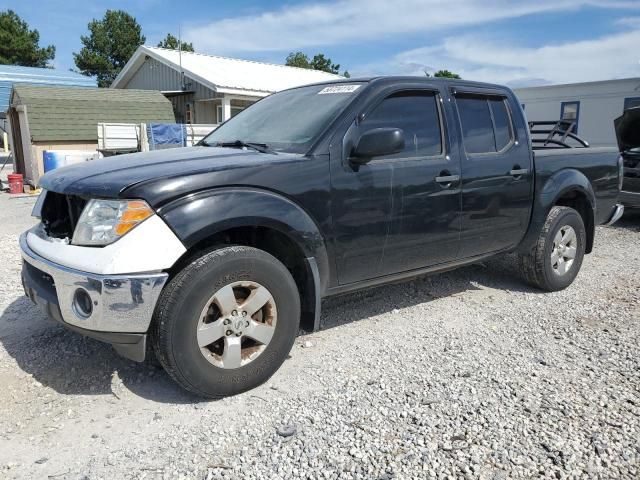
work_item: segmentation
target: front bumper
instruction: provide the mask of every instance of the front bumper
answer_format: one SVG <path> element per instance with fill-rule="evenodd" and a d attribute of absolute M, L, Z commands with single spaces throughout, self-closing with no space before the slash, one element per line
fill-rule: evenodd
<path fill-rule="evenodd" d="M 146 336 L 157 300 L 168 277 L 166 273 L 131 274 L 121 275 L 103 275 L 76 270 L 50 261 L 34 252 L 27 243 L 27 232 L 20 236 L 20 245 L 23 261 L 22 280 L 26 295 L 35 303 L 42 307 L 49 316 L 71 329 L 90 337 L 113 344 L 114 348 L 123 355 L 137 361 L 143 361 L 146 345 Z M 91 302 L 78 302 L 86 294 Z"/>

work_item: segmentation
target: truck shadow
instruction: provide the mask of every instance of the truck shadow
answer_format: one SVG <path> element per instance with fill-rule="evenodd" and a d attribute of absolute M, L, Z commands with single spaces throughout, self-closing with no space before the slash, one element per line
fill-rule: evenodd
<path fill-rule="evenodd" d="M 504 256 L 444 273 L 420 276 L 408 281 L 393 283 L 331 298 L 324 300 L 322 307 L 321 330 L 361 320 L 395 310 L 399 310 L 439 299 L 477 290 L 490 289 L 508 290 L 518 292 L 543 293 L 527 285 L 520 280 L 516 255 L 504 255 Z"/>
<path fill-rule="evenodd" d="M 116 399 L 124 388 L 141 397 L 164 403 L 195 403 L 200 400 L 180 389 L 165 373 L 151 353 L 143 363 L 133 362 L 119 356 L 110 345 L 84 337 L 68 330 L 50 319 L 26 297 L 22 296 L 8 306 L 0 319 L 0 330 L 3 334 L 0 340 L 8 354 L 15 359 L 20 369 L 33 378 L 25 379 L 25 383 L 38 383 L 66 395 L 111 395 Z"/>
<path fill-rule="evenodd" d="M 118 398 L 126 389 L 138 396 L 156 402 L 181 404 L 202 402 L 200 398 L 194 397 L 177 386 L 164 371 L 151 352 L 144 363 L 136 363 L 120 357 L 110 346 L 69 331 L 49 319 L 24 296 L 19 296 L 7 307 L 0 318 L 0 341 L 9 355 L 15 360 L 19 368 L 29 376 L 18 380 L 21 389 L 46 386 L 63 395 L 110 395 Z M 434 301 L 439 298 L 486 288 L 508 289 L 514 291 L 536 291 L 523 285 L 516 275 L 517 269 L 512 258 L 505 258 L 444 273 L 337 297 L 323 302 L 322 329 L 331 328 L 394 310 Z"/>

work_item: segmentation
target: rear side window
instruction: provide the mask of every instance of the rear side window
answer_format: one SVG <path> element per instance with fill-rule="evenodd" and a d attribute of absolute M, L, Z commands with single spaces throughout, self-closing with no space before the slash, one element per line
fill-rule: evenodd
<path fill-rule="evenodd" d="M 405 150 L 384 158 L 402 158 L 421 157 L 437 155 L 442 153 L 442 139 L 437 98 L 432 92 L 409 91 L 394 94 L 386 98 L 366 116 L 362 123 L 363 131 L 376 128 L 398 128 L 403 130 L 405 138 Z"/>
<path fill-rule="evenodd" d="M 502 150 L 511 142 L 512 138 L 511 122 L 507 107 L 504 99 L 497 98 L 488 100 L 491 109 L 494 121 L 494 126 L 496 149 L 498 151 Z"/>
<path fill-rule="evenodd" d="M 458 97 L 456 101 L 460 115 L 465 148 L 468 153 L 477 153 L 496 152 L 495 145 L 494 135 L 489 104 L 486 99 L 482 98 L 468 97 Z"/>
<path fill-rule="evenodd" d="M 462 132 L 466 153 L 493 153 L 503 150 L 513 139 L 513 130 L 511 120 L 505 99 L 498 97 L 466 96 L 457 96 L 456 102 L 462 126 Z"/>

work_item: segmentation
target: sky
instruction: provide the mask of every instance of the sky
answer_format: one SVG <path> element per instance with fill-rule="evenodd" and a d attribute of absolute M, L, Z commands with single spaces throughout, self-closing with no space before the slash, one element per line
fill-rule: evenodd
<path fill-rule="evenodd" d="M 155 45 L 169 32 L 192 42 L 197 52 L 283 64 L 288 52 L 302 51 L 310 56 L 322 52 L 355 76 L 403 74 L 420 75 L 442 69 L 454 71 L 466 79 L 507 84 L 513 87 L 601 80 L 640 76 L 640 0 L 540 0 L 518 1 L 490 0 L 349 0 L 309 1 L 235 0 L 229 1 L 183 0 L 179 2 L 158 0 L 103 1 L 78 0 L 0 0 L 0 10 L 12 9 L 40 33 L 41 45 L 54 44 L 57 49 L 54 67 L 64 69 L 75 68 L 72 53 L 81 49 L 80 35 L 86 35 L 88 21 L 103 16 L 106 9 L 123 9 L 133 15 L 141 25 L 148 45 Z"/>

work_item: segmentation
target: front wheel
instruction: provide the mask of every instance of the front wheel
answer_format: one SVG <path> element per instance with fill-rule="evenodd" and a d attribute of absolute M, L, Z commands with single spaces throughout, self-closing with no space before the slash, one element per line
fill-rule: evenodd
<path fill-rule="evenodd" d="M 520 268 L 524 279 L 530 284 L 538 288 L 548 291 L 557 291 L 568 287 L 575 279 L 581 267 L 584 256 L 586 241 L 586 232 L 582 218 L 577 211 L 569 207 L 554 206 L 551 210 L 539 235 L 536 245 L 529 253 L 519 256 Z"/>
<path fill-rule="evenodd" d="M 231 246 L 207 252 L 189 264 L 172 279 L 163 292 L 156 309 L 151 334 L 152 343 L 159 361 L 174 380 L 187 390 L 204 397 L 216 398 L 240 393 L 255 387 L 267 380 L 281 366 L 292 346 L 298 330 L 300 314 L 299 294 L 294 280 L 287 268 L 273 256 L 255 248 L 240 246 Z"/>

